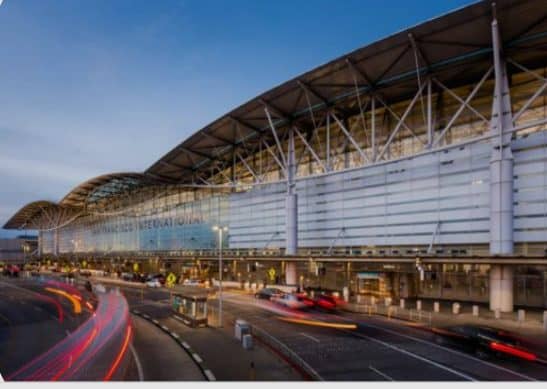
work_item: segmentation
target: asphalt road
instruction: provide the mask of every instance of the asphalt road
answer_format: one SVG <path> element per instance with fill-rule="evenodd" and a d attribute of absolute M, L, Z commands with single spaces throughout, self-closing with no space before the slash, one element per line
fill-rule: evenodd
<path fill-rule="evenodd" d="M 67 299 L 44 291 L 44 285 L 38 282 L 28 280 L 0 277 L 0 373 L 5 378 L 18 369 L 62 340 L 88 317 L 87 313 L 74 314 L 72 305 Z M 62 318 L 60 318 L 58 303 L 62 309 Z"/>
<path fill-rule="evenodd" d="M 331 314 L 316 312 L 307 318 L 324 322 L 351 323 L 357 324 L 357 329 L 353 330 L 326 328 L 285 322 L 279 319 L 280 315 L 267 309 L 262 301 L 257 301 L 250 296 L 237 293 L 225 293 L 224 310 L 226 319 L 242 318 L 266 331 L 291 349 L 312 367 L 324 380 L 352 380 L 407 381 L 411 380 L 434 381 L 547 380 L 547 370 L 544 365 L 536 363 L 507 358 L 480 359 L 471 354 L 435 342 L 433 334 L 410 325 L 406 322 L 385 318 L 380 316 L 346 313 Z M 143 292 L 122 288 L 129 302 L 132 307 L 146 307 L 150 313 L 160 316 L 168 315 L 168 292 L 148 289 Z"/>

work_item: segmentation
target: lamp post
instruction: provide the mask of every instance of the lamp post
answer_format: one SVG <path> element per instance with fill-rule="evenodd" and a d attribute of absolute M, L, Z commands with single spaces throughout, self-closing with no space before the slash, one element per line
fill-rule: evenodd
<path fill-rule="evenodd" d="M 218 242 L 219 260 L 219 327 L 222 327 L 222 280 L 223 276 L 222 259 L 222 245 L 223 231 L 228 231 L 228 226 L 213 226 L 213 231 L 217 231 L 219 238 Z"/>

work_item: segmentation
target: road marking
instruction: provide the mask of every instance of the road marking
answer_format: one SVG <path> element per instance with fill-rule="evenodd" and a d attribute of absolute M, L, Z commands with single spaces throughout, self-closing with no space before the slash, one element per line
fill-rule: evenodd
<path fill-rule="evenodd" d="M 204 373 L 210 382 L 211 381 L 216 381 L 216 377 L 213 374 L 209 369 L 205 369 L 204 372 Z"/>
<path fill-rule="evenodd" d="M 405 338 L 409 339 L 441 349 L 449 352 L 481 363 L 496 369 L 498 369 L 522 378 L 532 381 L 536 381 L 536 379 L 526 375 L 492 363 L 472 356 L 459 351 L 448 348 L 429 341 L 412 336 L 404 334 L 371 324 L 360 323 L 361 325 L 366 326 L 373 328 L 395 335 Z"/>
<path fill-rule="evenodd" d="M 136 364 L 138 373 L 139 381 L 144 381 L 144 376 L 142 366 L 135 349 L 132 343 L 129 346 L 134 359 Z"/>
<path fill-rule="evenodd" d="M 190 347 L 187 343 L 183 341 L 181 344 L 182 344 L 185 349 L 189 349 Z"/>
<path fill-rule="evenodd" d="M 370 369 L 374 372 L 381 376 L 387 380 L 392 381 L 394 381 L 394 379 L 388 375 L 382 372 L 375 368 L 371 365 L 369 365 L 369 369 Z"/>
<path fill-rule="evenodd" d="M 159 325 L 159 324 L 158 320 L 154 319 L 153 318 L 152 322 L 157 325 Z"/>
<path fill-rule="evenodd" d="M 173 332 L 170 333 L 174 338 L 179 339 L 179 338 L 178 334 L 177 334 Z"/>
<path fill-rule="evenodd" d="M 38 312 L 41 312 L 42 310 L 40 307 L 34 306 L 33 309 Z"/>
<path fill-rule="evenodd" d="M 345 332 L 380 344 L 386 347 L 411 357 L 427 363 L 439 368 L 447 371 L 453 374 L 470 381 L 477 381 L 472 377 L 460 372 L 428 359 L 421 356 L 400 348 L 389 343 L 358 333 L 347 331 L 343 331 Z"/>
<path fill-rule="evenodd" d="M 150 316 L 146 314 L 143 314 L 142 316 L 147 319 L 150 319 Z"/>
<path fill-rule="evenodd" d="M 161 325 L 161 327 L 164 331 L 169 332 L 169 330 L 167 326 L 163 325 Z"/>
<path fill-rule="evenodd" d="M 70 336 L 71 333 L 70 332 L 67 328 L 65 331 L 68 337 L 69 336 Z"/>
<path fill-rule="evenodd" d="M 204 362 L 203 361 L 197 353 L 193 353 L 192 355 L 193 357 L 196 361 L 196 362 L 200 363 Z"/>
<path fill-rule="evenodd" d="M 316 343 L 320 343 L 320 340 L 308 334 L 302 332 L 302 333 L 299 334 L 301 335 L 316 342 Z"/>

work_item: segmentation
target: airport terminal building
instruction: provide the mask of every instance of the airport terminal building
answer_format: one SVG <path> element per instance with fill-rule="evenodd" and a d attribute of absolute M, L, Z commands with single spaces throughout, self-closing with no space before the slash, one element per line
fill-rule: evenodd
<path fill-rule="evenodd" d="M 213 276 L 217 270 L 218 234 L 211 228 L 216 225 L 228 227 L 222 249 L 226 260 L 225 279 L 324 287 L 340 290 L 347 285 L 353 294 L 404 297 L 415 296 L 489 302 L 491 308 L 510 312 L 515 305 L 547 307 L 547 15 L 544 0 L 499 0 L 495 4 L 480 2 L 410 28 L 356 50 L 286 82 L 241 105 L 188 137 L 145 171 L 107 174 L 82 183 L 58 202 L 37 201 L 24 206 L 3 228 L 39 230 L 39 257 L 62 260 L 85 260 L 98 266 L 118 266 L 135 262 Z"/>

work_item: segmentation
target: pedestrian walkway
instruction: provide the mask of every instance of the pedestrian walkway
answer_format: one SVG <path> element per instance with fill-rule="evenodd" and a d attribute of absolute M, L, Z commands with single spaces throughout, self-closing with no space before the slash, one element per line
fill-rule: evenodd
<path fill-rule="evenodd" d="M 243 349 L 240 341 L 235 338 L 232 320 L 226 317 L 222 328 L 218 328 L 216 318 L 212 317 L 208 327 L 194 328 L 189 327 L 176 318 L 168 307 L 160 309 L 157 304 L 146 305 L 139 305 L 138 310 L 149 315 L 150 319 L 156 319 L 162 325 L 174 332 L 194 350 L 198 353 L 200 357 L 215 376 L 216 380 L 225 381 L 295 381 L 300 380 L 304 378 L 280 357 L 264 346 L 256 342 L 250 350 Z"/>

